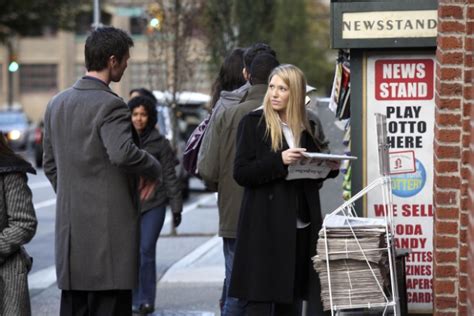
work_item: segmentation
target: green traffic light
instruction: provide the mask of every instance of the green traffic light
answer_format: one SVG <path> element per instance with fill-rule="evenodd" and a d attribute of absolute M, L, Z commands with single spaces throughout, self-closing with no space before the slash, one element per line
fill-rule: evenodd
<path fill-rule="evenodd" d="M 19 69 L 19 65 L 16 61 L 12 61 L 9 65 L 8 67 L 8 71 L 11 72 L 15 72 Z"/>

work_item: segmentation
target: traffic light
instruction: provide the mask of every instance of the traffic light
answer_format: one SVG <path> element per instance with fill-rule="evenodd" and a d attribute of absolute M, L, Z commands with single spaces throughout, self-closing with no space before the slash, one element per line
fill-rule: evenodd
<path fill-rule="evenodd" d="M 19 68 L 19 65 L 17 61 L 17 56 L 13 54 L 12 54 L 9 59 L 10 59 L 8 67 L 8 71 L 14 73 L 12 72 L 16 72 Z"/>
<path fill-rule="evenodd" d="M 148 6 L 148 12 L 149 20 L 147 29 L 149 33 L 157 30 L 161 30 L 164 18 L 164 14 L 163 10 L 160 5 L 156 3 L 153 3 Z"/>

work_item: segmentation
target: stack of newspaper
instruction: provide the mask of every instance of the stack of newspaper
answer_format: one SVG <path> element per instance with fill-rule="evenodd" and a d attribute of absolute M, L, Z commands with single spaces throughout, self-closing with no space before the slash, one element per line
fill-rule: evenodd
<path fill-rule="evenodd" d="M 317 256 L 313 257 L 314 267 L 319 274 L 321 285 L 321 296 L 325 310 L 331 310 L 329 286 L 331 286 L 333 306 L 341 306 L 368 305 L 378 303 L 385 303 L 387 299 L 384 290 L 388 283 L 389 272 L 386 265 L 387 255 L 385 237 L 385 221 L 380 219 L 355 218 L 333 215 L 325 219 L 326 232 L 321 228 L 317 245 Z M 329 258 L 329 279 L 327 260 Z M 326 246 L 328 251 L 326 254 Z"/>

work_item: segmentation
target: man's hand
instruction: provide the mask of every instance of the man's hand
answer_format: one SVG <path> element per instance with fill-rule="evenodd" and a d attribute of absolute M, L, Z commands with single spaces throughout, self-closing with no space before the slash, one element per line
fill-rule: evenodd
<path fill-rule="evenodd" d="M 158 182 L 154 181 L 148 180 L 142 177 L 140 177 L 139 186 L 139 190 L 141 202 L 142 201 L 149 199 L 155 190 L 157 183 Z"/>
<path fill-rule="evenodd" d="M 289 165 L 294 163 L 299 160 L 303 157 L 302 152 L 304 152 L 307 150 L 304 148 L 291 148 L 282 152 L 282 160 L 285 165 Z"/>
<path fill-rule="evenodd" d="M 179 226 L 181 222 L 182 218 L 181 213 L 173 213 L 173 225 L 175 228 Z"/>

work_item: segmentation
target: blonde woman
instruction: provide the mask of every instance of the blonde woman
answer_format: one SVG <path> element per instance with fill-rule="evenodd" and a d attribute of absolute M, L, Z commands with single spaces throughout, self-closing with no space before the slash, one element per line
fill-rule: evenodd
<path fill-rule="evenodd" d="M 250 113 L 240 121 L 237 139 L 237 151 L 234 166 L 234 179 L 246 189 L 242 202 L 233 272 L 230 287 L 230 296 L 248 300 L 247 312 L 248 316 L 285 315 L 300 315 L 301 300 L 312 297 L 319 315 L 323 313 L 319 297 L 320 293 L 319 281 L 312 267 L 311 258 L 314 254 L 318 231 L 321 227 L 322 221 L 318 191 L 324 179 L 310 179 L 286 180 L 288 173 L 288 166 L 303 158 L 302 151 L 317 152 L 327 151 L 327 145 L 319 121 L 310 121 L 307 117 L 304 101 L 306 82 L 303 72 L 294 65 L 280 65 L 270 74 L 268 88 L 264 100 L 263 108 Z M 338 163 L 328 162 L 332 170 L 327 177 L 335 177 L 338 173 Z"/>

